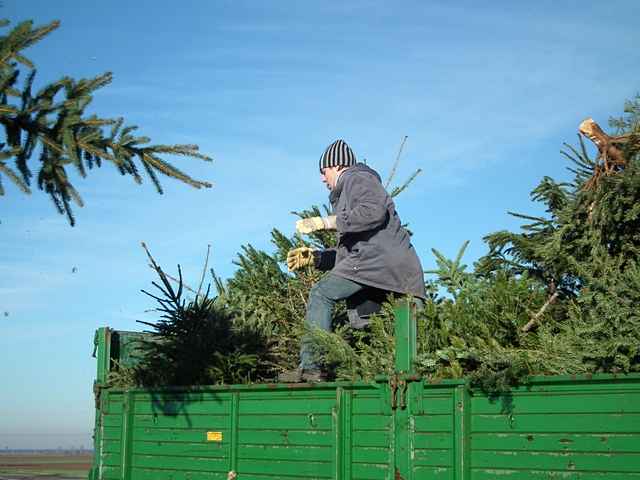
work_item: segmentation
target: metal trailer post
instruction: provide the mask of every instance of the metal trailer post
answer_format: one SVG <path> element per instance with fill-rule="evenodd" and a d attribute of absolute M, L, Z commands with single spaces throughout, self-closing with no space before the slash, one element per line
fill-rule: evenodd
<path fill-rule="evenodd" d="M 416 302 L 411 298 L 404 298 L 397 303 L 395 309 L 395 337 L 396 341 L 395 364 L 395 371 L 390 381 L 392 400 L 392 407 L 394 414 L 394 455 L 395 459 L 394 476 L 395 480 L 413 480 L 412 459 L 413 455 L 412 402 L 407 400 L 416 397 L 416 390 L 420 385 L 416 380 L 414 365 L 417 347 Z"/>
<path fill-rule="evenodd" d="M 94 458 L 93 465 L 88 475 L 89 480 L 97 480 L 101 478 L 102 448 L 104 441 L 102 431 L 102 411 L 101 404 L 103 400 L 102 392 L 106 385 L 107 377 L 110 368 L 111 354 L 111 330 L 107 327 L 103 327 L 96 330 L 94 338 L 94 348 L 93 355 L 97 360 L 97 367 L 96 380 L 94 380 L 93 388 L 95 403 L 95 414 L 93 440 L 94 442 Z"/>

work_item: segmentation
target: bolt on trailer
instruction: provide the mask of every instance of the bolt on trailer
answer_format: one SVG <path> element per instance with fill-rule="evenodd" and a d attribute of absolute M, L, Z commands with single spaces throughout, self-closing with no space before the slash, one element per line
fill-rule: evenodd
<path fill-rule="evenodd" d="M 640 479 L 640 375 L 614 375 L 535 377 L 508 393 L 508 406 L 471 387 L 466 380 L 448 380 L 433 384 L 416 374 L 413 367 L 416 351 L 416 328 L 415 305 L 403 300 L 395 308 L 395 372 L 391 375 L 381 375 L 371 382 L 334 382 L 287 384 L 283 383 L 149 389 L 120 389 L 107 386 L 107 375 L 114 365 L 131 363 L 131 351 L 140 333 L 115 331 L 104 327 L 96 332 L 97 377 L 95 382 L 96 410 L 94 437 L 95 456 L 88 480 L 179 480 L 360 479 L 364 480 L 473 479 Z"/>

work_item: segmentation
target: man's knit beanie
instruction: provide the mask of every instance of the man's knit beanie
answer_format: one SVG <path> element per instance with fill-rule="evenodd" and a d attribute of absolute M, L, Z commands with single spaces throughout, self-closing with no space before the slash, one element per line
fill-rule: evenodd
<path fill-rule="evenodd" d="M 355 165 L 356 161 L 355 155 L 349 146 L 341 138 L 333 143 L 328 147 L 320 158 L 319 165 L 321 173 L 324 168 L 338 166 L 344 166 L 349 167 Z"/>

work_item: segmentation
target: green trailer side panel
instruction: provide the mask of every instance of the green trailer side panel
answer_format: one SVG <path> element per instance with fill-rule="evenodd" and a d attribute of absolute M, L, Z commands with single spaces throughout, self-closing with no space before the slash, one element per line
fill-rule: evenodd
<path fill-rule="evenodd" d="M 421 400 L 418 404 L 419 409 L 415 411 L 412 420 L 413 426 L 414 459 L 412 463 L 413 478 L 418 479 L 427 478 L 456 479 L 455 458 L 455 400 L 454 396 L 455 387 L 434 390 L 422 384 L 417 385 L 421 387 L 417 394 Z"/>
<path fill-rule="evenodd" d="M 512 478 L 637 478 L 640 474 L 640 381 L 632 384 L 611 377 L 608 381 L 596 380 L 554 384 L 541 384 L 514 390 L 508 401 L 509 411 L 500 413 L 506 406 L 491 402 L 481 394 L 472 398 L 472 428 L 470 442 L 472 472 L 475 478 L 493 478 L 499 474 Z"/>
<path fill-rule="evenodd" d="M 392 411 L 389 401 L 388 385 L 381 383 L 373 388 L 347 391 L 350 396 L 349 408 L 344 411 L 345 416 L 349 422 L 349 428 L 346 429 L 344 459 L 346 467 L 341 478 L 371 480 L 392 478 L 394 463 L 392 442 L 394 431 Z"/>
<path fill-rule="evenodd" d="M 335 422 L 333 411 L 337 401 L 335 391 L 319 389 L 292 389 L 288 391 L 269 392 L 271 391 L 247 392 L 239 393 L 237 433 L 237 471 L 255 475 L 262 475 L 266 478 L 280 478 L 288 472 L 295 472 L 301 478 L 330 478 L 335 469 L 334 460 L 335 438 L 331 435 Z M 281 439 L 277 444 L 261 442 L 263 433 L 275 434 Z M 296 439 L 290 438 L 290 433 L 295 433 Z M 326 439 L 332 439 L 328 446 Z M 321 440 L 315 441 L 317 435 Z"/>
<path fill-rule="evenodd" d="M 498 479 L 640 480 L 640 375 L 536 378 L 495 401 L 461 381 L 447 381 L 434 385 L 416 377 L 411 367 L 415 352 L 415 318 L 407 303 L 396 314 L 396 373 L 388 378 L 380 377 L 374 382 L 302 384 L 240 385 L 178 389 L 121 391 L 104 386 L 109 370 L 119 361 L 134 362 L 136 335 L 100 329 L 96 335 L 98 366 L 96 389 L 95 459 L 89 480 L 206 480 L 227 479 L 230 471 L 236 472 L 238 480 L 300 480 L 323 479 L 348 480 L 479 480 Z"/>
<path fill-rule="evenodd" d="M 140 479 L 223 478 L 232 470 L 242 473 L 242 478 L 346 478 L 379 479 L 390 478 L 393 461 L 390 443 L 393 421 L 387 395 L 387 385 L 382 384 L 340 386 L 330 384 L 300 388 L 251 389 L 191 392 L 112 391 L 105 394 L 103 407 L 100 411 L 102 426 L 101 453 L 98 463 L 98 478 Z"/>

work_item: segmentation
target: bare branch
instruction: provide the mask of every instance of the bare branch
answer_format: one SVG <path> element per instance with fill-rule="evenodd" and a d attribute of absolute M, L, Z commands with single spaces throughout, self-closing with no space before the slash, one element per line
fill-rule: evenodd
<path fill-rule="evenodd" d="M 212 245 L 208 244 L 207 249 L 207 253 L 204 266 L 203 269 L 200 283 L 197 290 L 196 297 L 199 297 L 200 295 L 201 290 L 205 277 L 208 265 L 210 250 L 211 246 Z"/>
<path fill-rule="evenodd" d="M 180 281 L 180 280 L 176 278 L 165 272 L 163 272 L 163 275 L 170 280 L 179 285 Z M 197 292 L 192 288 L 183 282 L 183 286 L 184 288 L 192 293 L 197 294 Z M 155 270 L 155 269 L 154 265 L 150 264 L 147 265 L 151 268 Z"/>
<path fill-rule="evenodd" d="M 389 176 L 386 182 L 385 183 L 384 187 L 386 190 L 389 186 L 396 173 L 397 168 L 399 163 L 401 154 L 408 136 L 405 135 L 402 140 L 397 156 Z"/>
<path fill-rule="evenodd" d="M 529 331 L 537 325 L 541 317 L 550 305 L 554 303 L 558 297 L 559 293 L 556 290 L 547 300 L 537 313 L 533 315 L 533 316 L 527 324 L 522 327 L 521 331 L 525 333 Z"/>

